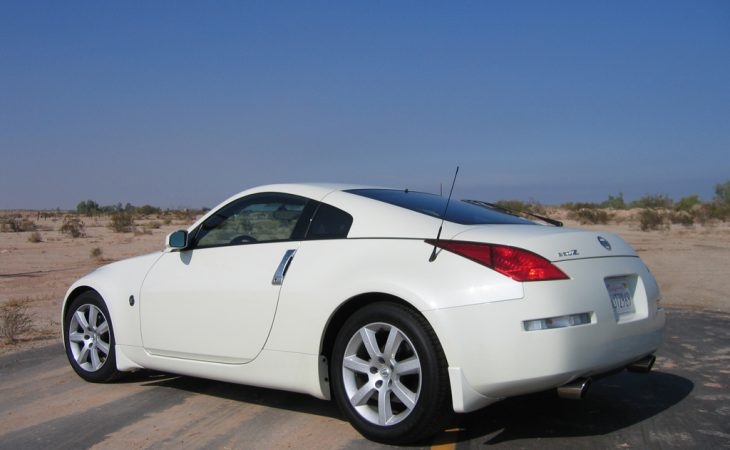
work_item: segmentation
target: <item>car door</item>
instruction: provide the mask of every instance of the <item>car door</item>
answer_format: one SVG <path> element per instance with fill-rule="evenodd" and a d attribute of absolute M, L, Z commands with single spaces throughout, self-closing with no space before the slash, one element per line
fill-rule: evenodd
<path fill-rule="evenodd" d="M 245 363 L 255 358 L 264 346 L 275 315 L 283 276 L 296 251 L 307 224 L 311 201 L 294 195 L 263 193 L 238 199 L 223 207 L 210 216 L 190 234 L 187 249 L 165 253 L 152 268 L 144 281 L 140 295 L 141 332 L 144 347 L 150 354 L 179 358 L 228 363 Z"/>

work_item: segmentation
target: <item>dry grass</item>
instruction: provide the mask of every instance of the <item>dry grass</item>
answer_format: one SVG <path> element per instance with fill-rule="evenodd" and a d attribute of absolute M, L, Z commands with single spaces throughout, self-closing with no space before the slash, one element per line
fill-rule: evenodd
<path fill-rule="evenodd" d="M 33 323 L 31 317 L 28 313 L 28 309 L 27 302 L 20 300 L 12 300 L 0 306 L 0 335 L 7 344 L 15 344 L 20 336 L 29 333 L 33 330 Z"/>

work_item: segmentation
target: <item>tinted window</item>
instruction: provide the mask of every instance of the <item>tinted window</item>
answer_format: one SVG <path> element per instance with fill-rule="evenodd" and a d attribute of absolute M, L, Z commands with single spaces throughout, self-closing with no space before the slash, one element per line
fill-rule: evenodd
<path fill-rule="evenodd" d="M 335 207 L 325 204 L 320 204 L 317 210 L 307 233 L 307 239 L 329 239 L 346 238 L 353 220 L 351 215 Z"/>
<path fill-rule="evenodd" d="M 384 202 L 435 217 L 440 218 L 446 206 L 447 198 L 431 194 L 401 190 L 371 189 L 355 189 L 348 192 Z M 494 210 L 451 199 L 445 219 L 452 222 L 468 225 L 481 224 L 535 224 L 530 221 Z"/>
<path fill-rule="evenodd" d="M 198 230 L 195 237 L 195 246 L 199 248 L 260 242 L 268 242 L 295 239 L 296 226 L 309 200 L 297 196 L 282 194 L 254 194 L 237 200 L 220 209 L 203 223 Z"/>

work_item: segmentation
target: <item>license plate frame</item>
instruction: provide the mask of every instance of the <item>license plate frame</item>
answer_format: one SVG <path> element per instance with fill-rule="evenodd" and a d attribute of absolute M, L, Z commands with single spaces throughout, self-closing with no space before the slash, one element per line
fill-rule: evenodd
<path fill-rule="evenodd" d="M 604 281 L 614 313 L 619 316 L 635 313 L 635 304 L 631 280 L 629 276 L 623 276 L 617 277 L 606 278 Z"/>

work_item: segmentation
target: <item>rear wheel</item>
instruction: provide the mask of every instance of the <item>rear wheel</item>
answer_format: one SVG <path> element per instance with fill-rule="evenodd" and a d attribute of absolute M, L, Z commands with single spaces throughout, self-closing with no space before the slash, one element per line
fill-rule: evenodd
<path fill-rule="evenodd" d="M 64 339 L 67 357 L 76 373 L 84 379 L 91 382 L 107 382 L 115 378 L 119 373 L 116 366 L 113 329 L 107 308 L 101 296 L 94 291 L 88 291 L 83 293 L 71 302 L 64 318 Z"/>
<path fill-rule="evenodd" d="M 369 439 L 396 444 L 418 442 L 440 431 L 444 419 L 450 415 L 450 406 L 448 402 L 448 381 L 445 358 L 434 332 L 426 320 L 414 311 L 399 304 L 381 302 L 372 304 L 354 313 L 345 323 L 337 336 L 333 351 L 331 374 L 335 398 L 340 408 L 356 429 Z"/>

